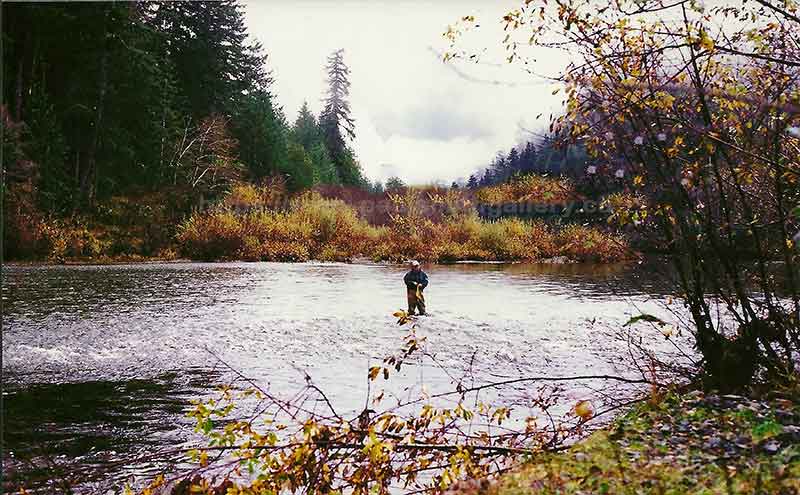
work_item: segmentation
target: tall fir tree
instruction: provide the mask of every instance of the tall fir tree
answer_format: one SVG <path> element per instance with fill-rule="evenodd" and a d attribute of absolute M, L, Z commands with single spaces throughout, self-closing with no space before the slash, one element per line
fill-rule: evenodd
<path fill-rule="evenodd" d="M 325 184 L 341 184 L 336 167 L 331 159 L 327 149 L 323 142 L 319 142 L 308 151 L 314 167 L 315 182 Z"/>
<path fill-rule="evenodd" d="M 248 93 L 260 90 L 267 90 L 272 81 L 271 75 L 266 69 L 266 57 L 260 44 L 249 42 L 242 7 L 236 0 L 192 2 L 158 2 L 148 12 L 148 18 L 152 26 L 164 35 L 169 45 L 169 53 L 175 65 L 188 111 L 195 119 L 201 119 L 213 113 L 234 115 Z"/>
<path fill-rule="evenodd" d="M 348 185 L 363 185 L 364 181 L 360 167 L 346 141 L 345 136 L 350 139 L 355 138 L 354 121 L 352 117 L 348 99 L 350 86 L 349 77 L 349 69 L 344 61 L 344 50 L 340 49 L 333 52 L 328 58 L 326 67 L 328 88 L 324 102 L 324 108 L 320 116 L 320 124 L 327 147 L 342 183 Z"/>
<path fill-rule="evenodd" d="M 523 175 L 531 173 L 535 171 L 536 161 L 536 146 L 532 141 L 528 141 L 520 154 L 519 161 L 519 170 Z"/>
<path fill-rule="evenodd" d="M 302 145 L 312 162 L 314 169 L 314 183 L 339 184 L 339 176 L 326 145 L 324 135 L 314 115 L 309 108 L 307 102 L 304 102 L 299 112 L 291 131 L 291 136 L 294 141 Z"/>
<path fill-rule="evenodd" d="M 280 109 L 275 107 L 271 94 L 263 89 L 248 94 L 243 100 L 238 112 L 233 121 L 233 132 L 239 142 L 239 153 L 241 161 L 247 166 L 253 179 L 257 180 L 272 175 L 280 173 L 288 154 L 287 127 L 284 116 Z"/>
<path fill-rule="evenodd" d="M 284 172 L 288 179 L 289 189 L 296 191 L 309 188 L 313 186 L 315 181 L 313 163 L 301 144 L 292 142 L 288 146 L 288 152 Z"/>
<path fill-rule="evenodd" d="M 512 148 L 506 158 L 506 167 L 509 173 L 508 175 L 512 176 L 518 173 L 521 169 L 520 154 L 516 148 Z"/>
<path fill-rule="evenodd" d="M 164 38 L 149 26 L 147 4 L 99 3 L 71 4 L 3 4 L 3 70 L 8 84 L 4 85 L 3 99 L 11 108 L 15 118 L 28 124 L 30 132 L 27 145 L 28 157 L 39 164 L 43 174 L 38 196 L 47 210 L 63 210 L 77 206 L 91 206 L 96 197 L 118 192 L 130 186 L 151 187 L 158 183 L 160 158 L 166 130 L 176 122 L 173 68 L 164 55 Z M 61 150 L 56 154 L 51 143 L 57 143 Z"/>
<path fill-rule="evenodd" d="M 295 141 L 303 145 L 308 151 L 319 143 L 323 142 L 323 134 L 315 116 L 310 110 L 305 100 L 299 111 L 298 116 L 292 128 L 292 134 Z"/>

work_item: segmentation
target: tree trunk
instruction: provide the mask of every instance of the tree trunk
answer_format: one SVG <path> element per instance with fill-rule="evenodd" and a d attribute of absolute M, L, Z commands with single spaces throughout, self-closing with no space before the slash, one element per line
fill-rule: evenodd
<path fill-rule="evenodd" d="M 15 109 L 15 118 L 17 122 L 21 121 L 23 87 L 23 66 L 24 58 L 20 56 L 18 60 L 16 80 Z"/>
<path fill-rule="evenodd" d="M 95 107 L 94 128 L 92 138 L 87 152 L 86 165 L 82 172 L 81 176 L 79 201 L 85 199 L 89 206 L 93 206 L 95 201 L 97 177 L 97 168 L 96 157 L 99 144 L 108 79 L 107 74 L 108 57 L 107 28 L 107 21 L 110 9 L 107 7 L 105 13 L 104 20 L 103 39 L 98 80 L 98 96 Z"/>
<path fill-rule="evenodd" d="M 25 77 L 24 72 L 26 61 L 32 58 L 30 46 L 31 42 L 31 34 L 29 30 L 25 35 L 22 51 L 17 58 L 17 67 L 15 95 L 15 117 L 18 122 L 23 121 L 23 96 L 25 92 Z"/>

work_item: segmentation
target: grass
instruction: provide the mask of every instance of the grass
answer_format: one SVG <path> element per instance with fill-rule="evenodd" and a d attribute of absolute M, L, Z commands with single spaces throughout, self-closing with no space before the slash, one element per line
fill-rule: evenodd
<path fill-rule="evenodd" d="M 800 447 L 797 430 L 800 419 L 800 403 L 796 394 L 793 400 L 776 399 L 754 406 L 750 399 L 690 398 L 671 395 L 657 405 L 643 404 L 615 421 L 610 427 L 597 432 L 564 452 L 546 454 L 501 477 L 482 492 L 494 495 L 551 494 L 641 494 L 703 494 L 800 493 Z M 461 492 L 469 492 L 475 489 L 467 488 Z"/>

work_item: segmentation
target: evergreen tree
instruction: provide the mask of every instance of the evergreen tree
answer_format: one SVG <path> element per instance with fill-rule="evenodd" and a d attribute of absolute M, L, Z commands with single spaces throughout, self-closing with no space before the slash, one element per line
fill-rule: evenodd
<path fill-rule="evenodd" d="M 46 208 L 64 208 L 67 202 L 77 206 L 91 205 L 98 195 L 110 194 L 132 184 L 153 186 L 160 176 L 158 170 L 166 128 L 175 122 L 175 112 L 164 107 L 172 107 L 174 99 L 172 68 L 163 56 L 162 38 L 146 25 L 146 7 L 142 4 L 104 3 L 52 4 L 7 4 L 3 4 L 3 70 L 7 83 L 3 89 L 3 99 L 18 120 L 29 124 L 28 152 L 30 158 L 40 163 L 42 172 L 40 199 L 44 199 Z M 59 143 L 60 152 L 55 153 L 53 143 Z"/>
<path fill-rule="evenodd" d="M 519 169 L 522 174 L 528 174 L 535 171 L 536 159 L 536 148 L 534 142 L 528 141 L 520 154 L 519 163 Z"/>
<path fill-rule="evenodd" d="M 319 142 L 310 149 L 309 154 L 313 164 L 316 183 L 329 184 L 340 184 L 340 180 L 335 166 L 323 142 Z"/>
<path fill-rule="evenodd" d="M 404 188 L 407 185 L 398 177 L 394 176 L 387 179 L 385 187 L 386 191 L 392 191 Z"/>
<path fill-rule="evenodd" d="M 305 149 L 309 150 L 313 148 L 324 140 L 322 132 L 316 118 L 309 108 L 307 102 L 304 101 L 292 128 L 293 139 L 297 142 L 303 145 Z"/>
<path fill-rule="evenodd" d="M 358 162 L 345 140 L 353 137 L 353 121 L 349 114 L 347 70 L 340 51 L 331 56 L 329 76 L 330 93 L 326 106 L 327 127 L 323 128 L 305 104 L 291 130 L 270 91 L 271 76 L 265 67 L 266 56 L 260 46 L 249 41 L 241 5 L 235 0 L 188 2 L 2 3 L 3 57 L 2 101 L 8 121 L 19 127 L 19 149 L 34 166 L 13 168 L 32 171 L 30 183 L 41 208 L 49 212 L 69 214 L 77 207 L 91 207 L 97 199 L 164 188 L 187 190 L 217 194 L 219 184 L 241 176 L 257 179 L 276 173 L 289 176 L 292 187 L 306 187 L 317 182 L 366 186 Z M 196 147 L 205 129 L 214 129 L 218 136 L 211 140 L 219 147 L 214 156 L 224 157 L 222 167 L 208 161 Z M 201 185 L 190 171 L 190 162 L 225 179 Z M 240 174 L 239 164 L 244 164 L 247 174 Z"/>
<path fill-rule="evenodd" d="M 157 2 L 148 12 L 148 18 L 154 29 L 163 34 L 168 44 L 168 53 L 175 65 L 188 112 L 197 120 L 213 113 L 235 115 L 246 94 L 252 91 L 267 90 L 272 80 L 265 67 L 266 56 L 259 43 L 249 43 L 242 8 L 235 0 L 192 2 Z"/>
<path fill-rule="evenodd" d="M 362 173 L 361 167 L 351 150 L 347 148 L 344 153 L 337 156 L 333 154 L 332 161 L 336 165 L 337 172 L 342 184 L 364 188 L 368 187 L 368 182 L 365 178 Z M 337 157 L 339 161 L 337 165 Z"/>
<path fill-rule="evenodd" d="M 292 139 L 304 147 L 312 161 L 314 168 L 315 183 L 336 184 L 340 183 L 339 175 L 325 143 L 324 134 L 315 117 L 308 107 L 308 102 L 304 102 L 299 112 L 291 131 Z"/>
<path fill-rule="evenodd" d="M 492 168 L 488 168 L 483 174 L 479 182 L 480 187 L 485 187 L 493 185 L 495 182 L 494 172 Z"/>
<path fill-rule="evenodd" d="M 320 126 L 322 130 L 327 148 L 336 167 L 340 178 L 343 184 L 352 185 L 363 185 L 365 182 L 361 173 L 360 167 L 346 143 L 345 136 L 351 139 L 355 137 L 354 126 L 354 121 L 350 114 L 350 106 L 348 101 L 350 84 L 349 79 L 349 70 L 344 61 L 342 48 L 332 53 L 328 58 L 326 67 L 328 88 L 323 111 L 320 117 Z"/>
<path fill-rule="evenodd" d="M 314 185 L 314 169 L 311 158 L 308 155 L 301 144 L 292 142 L 288 146 L 288 150 L 286 166 L 284 170 L 288 178 L 290 189 L 295 191 L 309 188 Z"/>
<path fill-rule="evenodd" d="M 516 148 L 512 148 L 509 153 L 505 161 L 507 170 L 509 171 L 509 175 L 513 175 L 520 171 L 521 167 L 520 158 L 520 154 Z"/>
<path fill-rule="evenodd" d="M 266 91 L 260 90 L 247 95 L 240 106 L 239 112 L 233 122 L 233 133 L 238 138 L 240 158 L 250 171 L 253 178 L 258 179 L 281 172 L 283 165 L 287 158 L 287 126 L 282 112 L 273 105 L 271 95 Z"/>

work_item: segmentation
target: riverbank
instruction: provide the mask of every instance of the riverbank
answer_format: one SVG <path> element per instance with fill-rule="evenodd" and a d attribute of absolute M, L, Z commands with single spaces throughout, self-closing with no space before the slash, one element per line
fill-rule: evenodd
<path fill-rule="evenodd" d="M 102 257 L 95 258 L 70 258 L 59 260 L 14 260 L 3 262 L 9 266 L 85 266 L 171 264 L 190 264 L 198 261 L 187 258 L 173 258 L 132 256 Z M 453 265 L 550 265 L 575 265 L 584 264 L 593 265 L 593 263 L 584 263 L 561 256 L 538 260 L 537 262 L 513 261 L 459 260 L 457 261 L 430 263 L 434 265 L 446 266 Z M 377 261 L 363 257 L 345 261 L 349 265 L 389 265 L 406 264 L 387 261 Z M 286 261 L 284 263 L 341 263 L 336 261 L 310 259 L 296 262 Z M 254 260 L 220 260 L 219 263 L 238 262 L 250 263 Z M 623 264 L 630 263 L 631 259 L 619 262 Z"/>
<path fill-rule="evenodd" d="M 49 261 L 59 263 L 85 262 L 101 264 L 161 260 L 188 259 L 196 261 L 351 261 L 362 258 L 378 261 L 400 262 L 409 259 L 441 263 L 461 261 L 536 262 L 553 259 L 574 262 L 586 261 L 607 263 L 637 258 L 626 237 L 606 224 L 549 223 L 542 220 L 513 218 L 482 219 L 474 206 L 470 194 L 459 190 L 411 188 L 365 198 L 348 196 L 346 191 L 312 191 L 291 195 L 278 186 L 240 183 L 214 202 L 199 206 L 165 193 L 137 198 L 117 197 L 97 206 L 94 211 L 61 219 L 41 214 L 31 205 L 6 218 L 5 245 L 7 258 L 13 260 Z M 528 181 L 525 189 L 555 201 L 564 198 L 540 191 L 539 182 Z M 496 191 L 492 200 L 505 198 Z M 479 197 L 487 191 L 479 190 L 475 195 Z"/>
<path fill-rule="evenodd" d="M 796 389 L 783 392 L 773 392 L 762 398 L 750 398 L 733 395 L 706 394 L 696 391 L 683 395 L 670 394 L 657 404 L 643 403 L 617 419 L 608 427 L 595 433 L 563 452 L 544 454 L 494 481 L 460 483 L 453 491 L 460 494 L 518 495 L 522 494 L 641 493 L 675 494 L 692 493 L 743 493 L 800 494 L 800 395 Z"/>
<path fill-rule="evenodd" d="M 412 259 L 428 262 L 483 261 L 537 261 L 554 258 L 578 261 L 613 262 L 636 257 L 624 237 L 601 227 L 574 224 L 552 225 L 542 221 L 507 218 L 491 221 L 480 219 L 475 211 L 458 207 L 463 198 L 448 198 L 410 189 L 402 194 L 388 194 L 393 210 L 387 225 L 374 225 L 366 221 L 357 209 L 341 200 L 325 198 L 315 193 L 306 193 L 292 199 L 285 208 L 277 209 L 263 207 L 267 200 L 251 199 L 270 195 L 269 191 L 244 191 L 245 185 L 211 210 L 195 213 L 179 226 L 176 238 L 179 252 L 184 256 L 200 260 L 303 261 L 314 259 L 325 261 L 348 261 L 360 257 L 381 261 L 397 262 Z M 434 204 L 443 204 L 442 212 L 431 217 L 426 211 L 423 195 Z M 250 198 L 243 209 L 241 197 Z"/>

